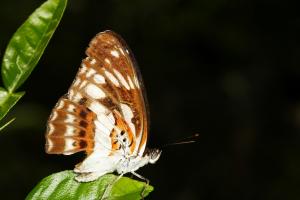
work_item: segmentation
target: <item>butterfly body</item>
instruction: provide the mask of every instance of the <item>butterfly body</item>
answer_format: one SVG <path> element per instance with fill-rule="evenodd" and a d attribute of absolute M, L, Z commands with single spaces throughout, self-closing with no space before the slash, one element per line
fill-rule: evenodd
<path fill-rule="evenodd" d="M 107 31 L 98 34 L 90 43 L 89 47 L 86 51 L 87 57 L 83 61 L 74 81 L 71 86 L 67 94 L 60 98 L 49 117 L 46 136 L 46 152 L 52 154 L 63 154 L 68 155 L 82 151 L 86 151 L 87 157 L 82 163 L 77 164 L 74 170 L 78 175 L 76 179 L 83 182 L 92 181 L 105 174 L 116 171 L 121 174 L 135 171 L 148 163 L 154 163 L 159 157 L 162 151 L 155 149 L 150 150 L 146 148 L 146 144 L 148 132 L 148 115 L 145 95 L 143 91 L 143 83 L 133 56 L 126 44 L 118 35 L 111 31 Z"/>

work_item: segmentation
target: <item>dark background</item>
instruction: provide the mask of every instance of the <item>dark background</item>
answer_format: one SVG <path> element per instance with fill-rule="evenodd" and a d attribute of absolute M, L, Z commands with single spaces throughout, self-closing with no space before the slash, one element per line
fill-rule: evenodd
<path fill-rule="evenodd" d="M 9 115 L 18 117 L 16 121 L 0 134 L 0 182 L 1 199 L 23 199 L 34 186 L 44 177 L 52 173 L 71 168 L 82 159 L 82 155 L 65 156 L 47 155 L 44 151 L 44 135 L 47 118 L 59 97 L 65 93 L 73 80 L 90 39 L 98 32 L 110 29 L 122 35 L 133 51 L 141 69 L 147 91 L 151 116 L 151 126 L 149 146 L 156 147 L 196 133 L 200 133 L 199 141 L 195 144 L 176 146 L 165 149 L 159 161 L 154 165 L 147 165 L 138 172 L 148 178 L 155 189 L 147 199 L 160 199 L 189 200 L 202 199 L 300 199 L 300 147 L 299 143 L 300 115 L 300 45 L 299 40 L 300 26 L 299 7 L 290 1 L 262 0 L 243 1 L 167 0 L 132 1 L 112 0 L 71 0 L 59 26 L 37 67 L 20 90 L 25 90 L 26 94 Z M 38 0 L 0 0 L 0 53 L 2 57 L 10 37 L 32 11 L 44 1 Z"/>

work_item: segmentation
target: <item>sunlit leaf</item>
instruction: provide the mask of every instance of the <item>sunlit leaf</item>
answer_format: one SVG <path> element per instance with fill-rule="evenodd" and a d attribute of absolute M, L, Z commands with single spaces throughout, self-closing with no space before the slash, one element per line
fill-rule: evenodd
<path fill-rule="evenodd" d="M 0 127 L 0 131 L 1 131 L 16 119 L 14 118 L 13 118 Z"/>
<path fill-rule="evenodd" d="M 65 171 L 53 174 L 43 179 L 30 193 L 25 200 L 40 200 L 44 199 L 59 200 L 63 199 L 82 200 L 92 200 L 96 199 L 103 200 L 136 200 L 141 199 L 141 194 L 144 189 L 143 196 L 147 196 L 153 189 L 153 187 L 148 185 L 148 187 L 145 182 L 141 182 L 125 177 L 123 177 L 116 182 L 115 181 L 118 177 L 118 176 L 110 174 L 105 175 L 97 180 L 95 181 L 84 183 L 80 183 L 74 180 L 75 174 L 71 171 Z M 106 194 L 104 198 L 104 193 Z"/>
<path fill-rule="evenodd" d="M 23 24 L 16 32 L 11 39 L 8 45 L 3 58 L 2 67 L 2 77 L 4 84 L 8 91 L 12 92 L 16 90 L 28 77 L 38 62 L 41 56 L 54 32 L 59 23 L 65 9 L 68 0 L 48 0 L 37 9 L 32 14 Z"/>
<path fill-rule="evenodd" d="M 14 93 L 10 93 L 5 90 L 6 89 L 0 88 L 0 121 L 8 112 L 16 103 L 24 94 L 24 92 Z"/>

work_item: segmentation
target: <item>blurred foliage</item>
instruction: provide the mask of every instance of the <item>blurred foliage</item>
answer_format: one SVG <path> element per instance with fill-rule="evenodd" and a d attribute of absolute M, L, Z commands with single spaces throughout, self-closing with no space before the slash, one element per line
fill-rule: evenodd
<path fill-rule="evenodd" d="M 24 94 L 24 92 L 15 92 L 17 88 L 23 84 L 37 64 L 47 45 L 60 21 L 66 6 L 66 0 L 48 0 L 35 11 L 29 17 L 14 34 L 8 44 L 4 54 L 1 69 L 2 80 L 6 89 L 0 87 L 0 121 Z M 13 121 L 11 120 L 0 128 L 2 129 Z"/>
<path fill-rule="evenodd" d="M 111 29 L 122 35 L 133 51 L 141 69 L 148 95 L 151 115 L 151 125 L 149 146 L 158 146 L 192 134 L 196 132 L 200 133 L 200 143 L 164 149 L 162 156 L 156 164 L 142 168 L 139 173 L 148 178 L 156 188 L 148 199 L 240 199 L 299 199 L 300 160 L 299 155 L 300 110 L 299 13 L 297 3 L 262 0 L 246 1 L 211 1 L 155 0 L 151 1 L 89 0 L 73 0 L 66 12 L 63 20 L 39 64 L 44 67 L 37 67 L 22 88 L 29 88 L 21 104 L 16 106 L 11 115 L 18 117 L 15 121 L 17 127 L 10 126 L 3 131 L 11 134 L 1 134 L 0 142 L 2 163 L 1 170 L 6 172 L 2 175 L 1 194 L 8 199 L 22 199 L 38 181 L 49 174 L 66 169 L 72 169 L 74 165 L 82 160 L 83 154 L 71 156 L 53 156 L 44 154 L 44 135 L 47 118 L 59 97 L 65 93 L 75 76 L 88 43 L 95 34 L 106 29 Z M 0 4 L 0 23 L 2 27 L 0 34 L 0 54 L 3 55 L 5 45 L 18 26 L 41 1 L 35 0 L 2 0 Z"/>

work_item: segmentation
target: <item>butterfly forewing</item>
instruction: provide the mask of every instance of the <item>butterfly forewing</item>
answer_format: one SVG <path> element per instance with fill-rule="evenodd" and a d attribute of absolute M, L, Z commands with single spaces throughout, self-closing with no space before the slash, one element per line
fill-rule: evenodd
<path fill-rule="evenodd" d="M 100 151 L 105 155 L 111 155 L 122 148 L 118 138 L 126 133 L 125 139 L 131 154 L 137 154 L 142 155 L 146 144 L 148 127 L 147 120 L 147 112 L 145 104 L 145 97 L 142 93 L 143 89 L 143 85 L 136 65 L 133 56 L 124 41 L 116 34 L 110 31 L 106 31 L 98 34 L 90 43 L 89 48 L 85 51 L 88 57 L 84 59 L 74 81 L 67 94 L 61 98 L 53 110 L 48 122 L 48 126 L 46 136 L 46 150 L 48 153 L 63 154 L 71 154 L 81 151 L 85 151 L 89 154 L 96 150 Z"/>

